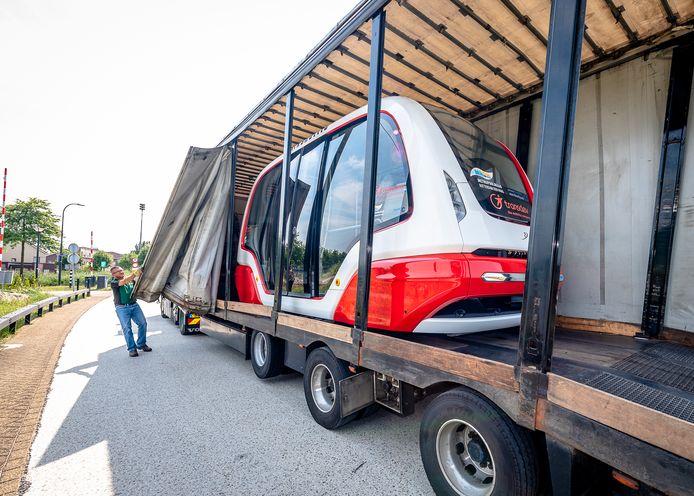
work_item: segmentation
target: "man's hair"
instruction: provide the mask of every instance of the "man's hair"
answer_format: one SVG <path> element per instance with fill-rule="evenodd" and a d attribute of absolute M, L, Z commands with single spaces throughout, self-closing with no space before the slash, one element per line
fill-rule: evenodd
<path fill-rule="evenodd" d="M 115 270 L 120 269 L 122 270 L 122 267 L 121 267 L 117 265 L 112 267 L 111 266 L 110 271 L 112 275 Z"/>

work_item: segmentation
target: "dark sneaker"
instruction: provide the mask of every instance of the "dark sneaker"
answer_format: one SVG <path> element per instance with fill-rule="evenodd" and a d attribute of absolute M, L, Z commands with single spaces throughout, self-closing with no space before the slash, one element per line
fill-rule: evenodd
<path fill-rule="evenodd" d="M 141 351 L 146 352 L 151 352 L 152 350 L 152 348 L 147 345 L 142 346 L 144 347 L 139 348 Z"/>
<path fill-rule="evenodd" d="M 137 350 L 133 350 L 129 352 L 129 356 L 132 357 L 137 357 L 138 355 L 138 354 Z"/>

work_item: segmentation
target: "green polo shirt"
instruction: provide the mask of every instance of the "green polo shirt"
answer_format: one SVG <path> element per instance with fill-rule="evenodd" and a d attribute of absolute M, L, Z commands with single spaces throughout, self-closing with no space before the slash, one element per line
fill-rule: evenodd
<path fill-rule="evenodd" d="M 118 280 L 113 277 L 110 281 L 114 297 L 114 302 L 116 306 L 123 305 L 127 305 L 136 303 L 136 299 L 133 295 L 134 282 L 130 282 L 120 286 Z"/>

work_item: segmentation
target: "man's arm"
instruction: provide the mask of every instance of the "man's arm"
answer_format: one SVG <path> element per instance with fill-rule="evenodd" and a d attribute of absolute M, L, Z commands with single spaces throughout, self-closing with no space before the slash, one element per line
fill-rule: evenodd
<path fill-rule="evenodd" d="M 118 280 L 118 285 L 121 286 L 122 286 L 129 283 L 135 279 L 136 275 L 134 273 L 129 276 L 119 281 Z"/>

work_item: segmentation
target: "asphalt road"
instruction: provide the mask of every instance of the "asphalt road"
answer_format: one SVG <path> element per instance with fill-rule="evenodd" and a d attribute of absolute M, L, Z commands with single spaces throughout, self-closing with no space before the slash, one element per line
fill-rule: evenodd
<path fill-rule="evenodd" d="M 34 444 L 24 490 L 26 495 L 322 495 L 411 495 L 432 494 L 419 457 L 418 435 L 421 406 L 413 416 L 402 418 L 383 411 L 330 432 L 315 424 L 306 407 L 301 375 L 289 374 L 263 381 L 256 378 L 249 363 L 240 354 L 205 335 L 181 336 L 171 322 L 160 317 L 157 304 L 142 304 L 149 323 L 148 343 L 155 351 L 129 358 L 110 298 L 85 313 L 66 339 Z"/>

